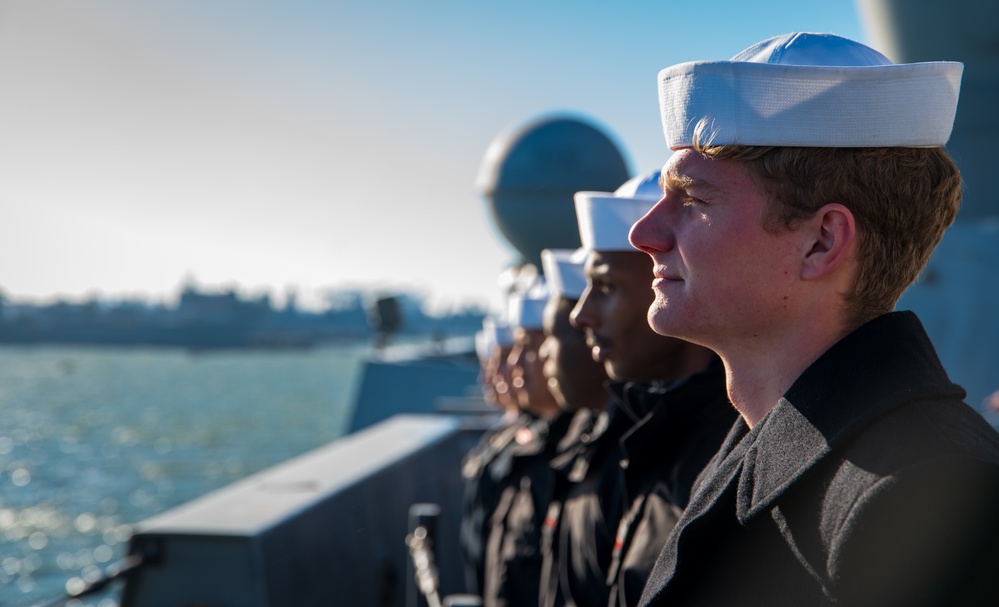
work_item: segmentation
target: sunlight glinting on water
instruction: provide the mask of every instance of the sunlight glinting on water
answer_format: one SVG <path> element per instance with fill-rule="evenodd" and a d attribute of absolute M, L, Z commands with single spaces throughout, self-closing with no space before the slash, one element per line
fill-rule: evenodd
<path fill-rule="evenodd" d="M 109 565 L 125 556 L 135 523 L 260 470 L 327 443 L 343 433 L 352 396 L 354 378 L 368 346 L 357 344 L 306 351 L 225 351 L 194 354 L 180 350 L 37 347 L 0 347 L 0 572 L 0 604 L 14 606 L 37 604 L 76 590 L 101 578 Z M 71 603 L 75 606 L 115 607 L 120 589 L 113 585 L 109 591 Z"/>

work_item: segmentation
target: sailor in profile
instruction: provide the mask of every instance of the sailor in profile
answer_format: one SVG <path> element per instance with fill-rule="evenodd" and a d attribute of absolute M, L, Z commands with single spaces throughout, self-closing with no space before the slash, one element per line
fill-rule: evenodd
<path fill-rule="evenodd" d="M 541 352 L 545 339 L 543 319 L 549 296 L 546 282 L 542 279 L 525 293 L 511 298 L 510 313 L 514 344 L 509 357 L 513 377 L 512 386 L 521 408 L 536 417 L 533 422 L 515 432 L 511 445 L 501 453 L 489 467 L 491 472 L 504 479 L 496 505 L 488 520 L 489 531 L 484 553 L 484 586 L 481 599 L 486 607 L 532 604 L 537 602 L 540 564 L 541 525 L 551 491 L 552 475 L 549 464 L 571 419 L 548 388 Z"/>
<path fill-rule="evenodd" d="M 658 77 L 664 133 L 673 153 L 663 170 L 664 196 L 631 230 L 631 243 L 649 255 L 656 268 L 648 320 L 658 333 L 688 339 L 714 349 L 725 363 L 728 394 L 740 415 L 718 453 L 703 471 L 691 500 L 662 551 L 644 591 L 642 606 L 743 605 L 955 606 L 999 604 L 999 434 L 965 401 L 966 391 L 951 381 L 915 313 L 895 309 L 900 296 L 916 279 L 958 212 L 962 191 L 961 173 L 944 148 L 954 124 L 963 65 L 948 61 L 896 64 L 871 47 L 836 35 L 805 32 L 776 36 L 753 45 L 727 61 L 694 61 L 663 68 Z"/>
<path fill-rule="evenodd" d="M 546 249 L 541 252 L 543 271 L 549 285 L 549 298 L 543 313 L 543 323 L 545 338 L 541 352 L 544 374 L 549 389 L 562 409 L 573 413 L 574 417 L 581 419 L 592 417 L 605 409 L 610 399 L 604 387 L 607 377 L 603 364 L 593 358 L 584 332 L 571 323 L 571 314 L 586 288 L 585 263 L 588 255 L 585 249 L 576 250 L 560 249 Z"/>
<path fill-rule="evenodd" d="M 545 523 L 545 545 L 540 602 L 542 607 L 636 605 L 655 559 L 688 499 L 694 479 L 720 445 L 735 416 L 725 394 L 723 369 L 715 353 L 701 346 L 656 334 L 649 326 L 645 316 L 651 301 L 652 263 L 628 243 L 628 232 L 633 222 L 651 208 L 661 196 L 658 172 L 633 178 L 613 192 L 578 192 L 575 197 L 580 237 L 588 255 L 585 267 L 587 287 L 570 317 L 574 325 L 585 331 L 593 359 L 603 364 L 611 381 L 603 393 L 611 400 L 605 411 L 574 427 L 565 442 L 566 449 L 553 462 L 555 490 Z"/>
<path fill-rule="evenodd" d="M 509 391 L 504 371 L 512 344 L 512 335 L 506 322 L 494 316 L 483 317 L 482 329 L 476 333 L 474 345 L 477 358 L 480 364 L 477 382 L 483 394 L 483 399 L 486 404 L 501 411 L 500 426 L 518 416 L 520 410 Z"/>
<path fill-rule="evenodd" d="M 504 479 L 499 470 L 489 468 L 500 454 L 513 445 L 516 434 L 535 420 L 535 416 L 521 409 L 511 388 L 512 379 L 508 362 L 513 343 L 512 331 L 504 316 L 487 316 L 483 321 L 483 326 L 476 336 L 476 350 L 481 366 L 479 380 L 486 402 L 501 409 L 503 414 L 486 430 L 476 446 L 467 453 L 462 463 L 462 474 L 464 485 L 461 525 L 459 537 L 465 572 L 465 581 L 468 592 L 479 595 L 482 591 L 484 578 L 483 563 L 485 546 L 489 531 L 488 518 L 495 509 Z"/>

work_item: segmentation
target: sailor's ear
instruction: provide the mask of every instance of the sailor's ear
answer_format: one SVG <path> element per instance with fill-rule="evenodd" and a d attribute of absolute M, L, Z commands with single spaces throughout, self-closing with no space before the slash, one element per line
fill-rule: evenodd
<path fill-rule="evenodd" d="M 842 204 L 830 203 L 820 208 L 803 226 L 804 248 L 801 279 L 812 280 L 822 278 L 838 270 L 843 270 L 848 260 L 854 257 L 856 245 L 856 227 L 852 212 Z"/>

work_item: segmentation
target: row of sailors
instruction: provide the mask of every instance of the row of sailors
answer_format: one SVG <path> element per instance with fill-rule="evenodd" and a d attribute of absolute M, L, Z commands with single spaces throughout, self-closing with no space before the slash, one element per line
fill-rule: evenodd
<path fill-rule="evenodd" d="M 652 260 L 628 244 L 628 229 L 660 199 L 659 171 L 629 180 L 613 193 L 579 192 L 575 199 L 582 249 L 543 251 L 543 279 L 512 298 L 507 320 L 488 318 L 479 337 L 479 355 L 483 365 L 482 382 L 487 398 L 505 410 L 503 418 L 467 457 L 462 468 L 468 490 L 462 536 L 468 567 L 467 584 L 489 606 L 540 605 L 544 607 L 635 605 L 662 546 L 686 503 L 696 476 L 718 448 L 737 415 L 726 397 L 724 370 L 718 357 L 706 348 L 653 332 L 645 317 L 654 293 L 648 288 Z"/>
<path fill-rule="evenodd" d="M 545 254 L 546 298 L 522 298 L 511 315 L 511 352 L 504 358 L 498 332 L 485 374 L 497 403 L 517 410 L 468 456 L 464 470 L 469 489 L 463 532 L 472 589 L 490 606 L 866 605 L 999 605 L 999 433 L 964 401 L 966 392 L 950 380 L 916 314 L 894 308 L 956 215 L 961 193 L 959 170 L 943 149 L 952 131 L 963 67 L 954 61 L 896 65 L 874 49 L 839 36 L 799 32 L 761 41 L 729 60 L 672 65 L 659 74 L 660 110 L 671 156 L 661 172 L 627 183 L 613 193 L 576 193 L 582 252 Z"/>

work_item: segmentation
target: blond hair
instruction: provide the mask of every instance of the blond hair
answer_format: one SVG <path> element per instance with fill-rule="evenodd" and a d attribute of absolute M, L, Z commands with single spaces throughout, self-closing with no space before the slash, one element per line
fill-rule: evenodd
<path fill-rule="evenodd" d="M 706 157 L 717 159 L 731 159 L 745 164 L 753 176 L 757 178 L 767 198 L 762 224 L 769 232 L 792 229 L 798 221 L 810 217 L 827 203 L 840 203 L 852 212 L 857 226 L 858 258 L 853 289 L 846 296 L 846 312 L 854 321 L 863 322 L 893 309 L 904 291 L 916 280 L 947 227 L 954 221 L 961 199 L 961 178 L 958 169 L 943 148 L 819 148 L 744 146 L 700 144 L 695 137 L 694 148 Z"/>

